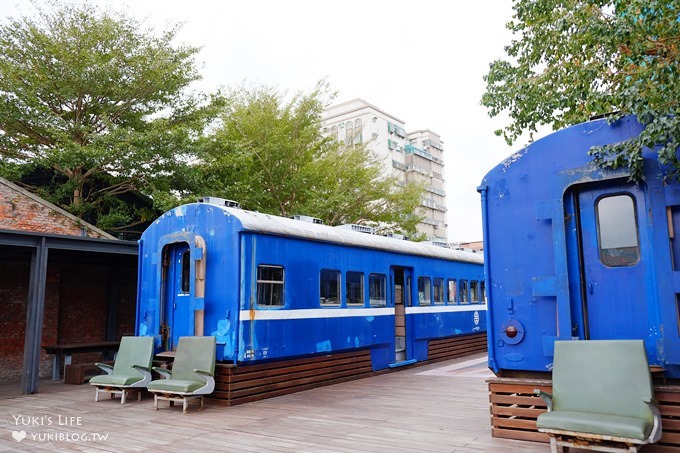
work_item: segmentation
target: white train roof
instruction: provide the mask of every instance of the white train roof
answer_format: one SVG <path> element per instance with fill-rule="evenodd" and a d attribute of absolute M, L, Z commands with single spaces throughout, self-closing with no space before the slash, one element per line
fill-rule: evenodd
<path fill-rule="evenodd" d="M 303 238 L 323 242 L 328 242 L 389 251 L 480 264 L 484 263 L 482 254 L 450 249 L 426 243 L 405 240 L 370 234 L 293 219 L 209 203 L 197 203 L 203 206 L 222 210 L 225 214 L 238 219 L 244 229 L 249 231 Z M 183 209 L 186 205 L 174 209 L 175 215 L 182 215 L 182 212 L 175 211 Z"/>

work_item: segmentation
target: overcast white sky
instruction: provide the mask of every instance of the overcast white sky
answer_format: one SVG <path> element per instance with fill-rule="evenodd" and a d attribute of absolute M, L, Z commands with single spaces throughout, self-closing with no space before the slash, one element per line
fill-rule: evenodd
<path fill-rule="evenodd" d="M 480 103 L 484 87 L 483 77 L 491 61 L 502 56 L 511 36 L 504 26 L 512 17 L 512 0 L 483 0 L 472 2 L 436 0 L 346 0 L 333 2 L 320 0 L 250 0 L 244 1 L 190 0 L 140 0 L 124 2 L 97 0 L 100 4 L 123 10 L 146 21 L 158 31 L 178 22 L 184 23 L 178 41 L 202 48 L 199 60 L 204 78 L 200 88 L 207 91 L 244 82 L 255 85 L 264 84 L 292 93 L 311 90 L 320 79 L 326 79 L 337 93 L 336 102 L 362 98 L 405 122 L 407 130 L 430 129 L 439 134 L 444 141 L 449 241 L 474 241 L 482 239 L 480 199 L 476 189 L 484 175 L 523 143 L 509 147 L 492 132 L 503 124 L 489 118 Z M 29 0 L 0 0 L 0 17 L 32 14 L 33 10 Z"/>

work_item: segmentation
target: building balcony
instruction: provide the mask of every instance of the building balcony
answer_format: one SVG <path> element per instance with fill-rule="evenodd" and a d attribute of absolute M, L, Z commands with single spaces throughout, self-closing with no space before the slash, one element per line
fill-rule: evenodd
<path fill-rule="evenodd" d="M 431 186 L 424 187 L 426 191 L 442 196 L 443 197 L 447 196 L 445 191 Z"/>
<path fill-rule="evenodd" d="M 438 204 L 431 200 L 427 199 L 423 200 L 422 199 L 421 205 L 432 209 L 435 210 L 443 212 L 447 212 L 447 208 L 445 206 Z"/>
<path fill-rule="evenodd" d="M 406 144 L 403 151 L 407 154 L 414 154 L 436 163 L 444 167 L 444 161 L 433 156 L 425 150 L 419 148 L 412 144 Z"/>
<path fill-rule="evenodd" d="M 407 167 L 406 171 L 410 171 L 415 172 L 429 177 L 432 178 L 434 174 L 431 170 L 420 167 L 416 165 L 410 164 L 411 165 L 407 165 Z"/>
<path fill-rule="evenodd" d="M 407 135 L 405 129 L 398 125 L 390 122 L 387 123 L 388 129 L 388 133 L 391 134 L 395 134 L 400 137 L 404 139 Z"/>
<path fill-rule="evenodd" d="M 393 160 L 392 159 L 392 164 L 393 168 L 396 168 L 400 170 L 406 171 L 408 167 L 408 166 L 400 162 Z"/>
<path fill-rule="evenodd" d="M 424 145 L 426 146 L 430 146 L 438 150 L 443 152 L 443 146 L 441 143 L 433 141 L 433 140 L 428 139 L 424 141 Z"/>

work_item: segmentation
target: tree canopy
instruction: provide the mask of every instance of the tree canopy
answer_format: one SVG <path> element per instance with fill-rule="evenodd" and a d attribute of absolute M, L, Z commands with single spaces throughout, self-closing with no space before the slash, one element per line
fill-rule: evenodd
<path fill-rule="evenodd" d="M 194 61 L 199 48 L 173 45 L 177 27 L 157 35 L 138 21 L 122 14 L 102 11 L 89 4 L 76 5 L 51 2 L 49 9 L 39 8 L 35 16 L 5 20 L 0 29 L 0 173 L 13 179 L 40 169 L 51 169 L 54 183 L 41 187 L 41 195 L 87 220 L 94 219 L 99 226 L 110 230 L 143 220 L 151 214 L 135 210 L 134 204 L 121 202 L 118 196 L 133 191 L 149 196 L 162 209 L 170 190 L 183 191 L 187 160 L 192 158 L 193 142 L 202 131 L 209 117 L 210 103 L 206 96 L 192 94 L 188 89 L 190 83 L 200 78 Z"/>
<path fill-rule="evenodd" d="M 643 147 L 656 148 L 661 164 L 667 164 L 669 176 L 676 179 L 680 176 L 680 162 L 676 154 L 680 141 L 680 118 L 677 114 L 680 100 L 680 0 L 515 0 L 513 19 L 506 26 L 516 37 L 505 49 L 508 58 L 493 61 L 485 78 L 487 86 L 482 102 L 491 117 L 507 113 L 510 121 L 504 129 L 495 132 L 511 144 L 524 132 L 535 133 L 539 125 L 551 125 L 554 130 L 585 121 L 594 116 L 611 114 L 610 120 L 614 121 L 624 115 L 634 114 L 645 128 L 639 136 L 622 143 L 613 144 L 591 150 L 597 165 L 612 168 L 629 166 L 632 180 L 642 180 L 643 160 L 641 156 Z"/>
<path fill-rule="evenodd" d="M 158 34 L 134 18 L 87 4 L 61 3 L 57 0 L 47 0 L 47 8 L 39 8 L 34 16 L 6 19 L 0 26 L 0 175 L 19 183 L 74 214 L 113 233 L 153 220 L 160 212 L 204 194 L 239 200 L 245 208 L 281 215 L 302 214 L 319 217 L 329 224 L 354 223 L 394 227 L 395 231 L 413 235 L 420 219 L 415 213 L 423 191 L 417 183 L 399 186 L 363 144 L 334 141 L 322 135 L 320 114 L 333 97 L 324 81 L 310 92 L 290 96 L 268 87 L 249 88 L 242 86 L 212 94 L 191 92 L 191 83 L 201 78 L 195 61 L 199 48 L 174 44 L 178 30 L 177 26 Z"/>
<path fill-rule="evenodd" d="M 205 139 L 206 162 L 203 168 L 206 193 L 239 201 L 244 208 L 285 216 L 300 214 L 321 218 L 326 224 L 361 223 L 376 226 L 390 225 L 399 232 L 415 235 L 415 226 L 420 220 L 414 213 L 422 195 L 422 187 L 415 184 L 398 186 L 393 178 L 387 177 L 380 161 L 361 143 L 347 143 L 326 137 L 322 134 L 321 113 L 333 97 L 324 81 L 311 91 L 290 96 L 271 87 L 236 87 L 226 94 L 225 107 L 215 131 Z"/>

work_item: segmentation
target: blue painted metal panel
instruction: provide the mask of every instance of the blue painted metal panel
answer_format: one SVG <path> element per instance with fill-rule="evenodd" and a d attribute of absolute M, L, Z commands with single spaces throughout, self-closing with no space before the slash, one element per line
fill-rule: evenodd
<path fill-rule="evenodd" d="M 645 182 L 638 187 L 627 182 L 628 174 L 624 168 L 615 171 L 596 169 L 588 152 L 592 147 L 617 142 L 636 136 L 643 128 L 634 118 L 629 117 L 612 124 L 599 120 L 577 125 L 554 133 L 524 148 L 499 164 L 486 175 L 480 185 L 484 230 L 486 276 L 489 296 L 487 319 L 489 331 L 489 365 L 497 373 L 508 371 L 550 371 L 552 364 L 552 345 L 555 339 L 585 339 L 590 333 L 589 328 L 600 326 L 601 337 L 642 338 L 645 342 L 650 363 L 665 367 L 669 376 L 680 377 L 680 341 L 674 272 L 679 263 L 680 247 L 668 226 L 680 225 L 680 188 L 677 183 L 666 181 L 653 151 L 645 150 Z M 638 223 L 642 257 L 638 266 L 617 273 L 598 265 L 596 219 L 592 213 L 594 199 L 583 198 L 582 194 L 618 191 L 634 192 L 640 209 Z M 601 304 L 596 310 L 595 292 L 606 285 L 607 289 Z M 619 330 L 603 329 L 606 325 L 618 326 Z M 607 274 L 594 273 L 597 265 Z"/>
<path fill-rule="evenodd" d="M 198 311 L 204 310 L 204 334 L 216 336 L 218 346 L 217 360 L 245 363 L 366 348 L 370 349 L 374 369 L 385 368 L 395 361 L 395 318 L 393 292 L 388 289 L 385 306 L 370 307 L 368 278 L 371 273 L 383 274 L 387 285 L 392 285 L 391 272 L 395 267 L 407 270 L 414 277 L 460 278 L 482 281 L 484 277 L 481 257 L 428 245 L 363 234 L 205 203 L 198 203 L 178 207 L 159 218 L 142 236 L 140 258 L 137 335 L 154 335 L 159 350 L 166 340 L 161 325 L 177 291 L 164 291 L 172 281 L 177 282 L 179 275 L 168 262 L 174 250 L 175 258 L 188 246 L 190 254 L 190 291 L 183 296 L 191 300 L 184 313 L 171 320 L 170 333 L 192 334 L 195 323 L 201 323 Z M 416 355 L 415 342 L 454 335 L 481 332 L 485 329 L 485 317 L 478 314 L 475 322 L 474 310 L 444 314 L 426 313 L 427 307 L 419 307 L 418 315 L 406 313 L 408 360 Z M 321 305 L 319 276 L 322 269 L 340 271 L 343 284 L 348 270 L 364 274 L 364 307 L 347 306 L 345 298 L 336 306 Z M 283 306 L 257 306 L 257 268 L 262 265 L 284 268 Z M 205 259 L 205 296 L 197 297 L 198 262 Z M 417 300 L 417 289 L 411 285 L 410 300 Z"/>
<path fill-rule="evenodd" d="M 220 207 L 204 204 L 193 204 L 179 207 L 164 214 L 145 231 L 141 239 L 145 245 L 140 254 L 138 313 L 136 334 L 154 336 L 157 349 L 162 348 L 161 307 L 166 297 L 163 293 L 167 276 L 163 274 L 163 252 L 169 250 L 176 244 L 190 244 L 192 255 L 190 303 L 193 311 L 204 309 L 204 334 L 216 336 L 218 347 L 218 359 L 230 361 L 235 359 L 238 320 L 239 272 L 238 222 L 228 218 Z M 206 283 L 205 297 L 201 298 L 195 296 L 195 261 L 204 257 L 207 263 L 205 279 Z M 190 319 L 179 320 L 183 334 L 193 335 L 193 313 Z M 196 246 L 196 237 L 202 237 L 207 243 L 205 251 Z"/>
<path fill-rule="evenodd" d="M 386 306 L 381 308 L 366 308 L 347 307 L 344 303 L 336 307 L 320 307 L 318 275 L 322 269 L 338 270 L 344 275 L 349 271 L 389 275 L 391 266 L 409 266 L 416 275 L 483 279 L 482 266 L 468 263 L 452 263 L 424 257 L 415 257 L 380 251 L 362 252 L 329 244 L 300 239 L 247 233 L 245 237 L 247 262 L 252 259 L 258 264 L 277 264 L 283 266 L 286 272 L 285 305 L 277 308 L 258 307 L 252 313 L 253 320 L 245 317 L 250 313 L 255 285 L 244 283 L 247 293 L 242 307 L 240 349 L 239 361 L 253 361 L 386 345 L 393 350 L 395 333 L 393 301 L 388 299 Z M 460 316 L 446 318 L 453 325 L 420 327 L 412 330 L 407 308 L 407 332 L 411 332 L 408 338 L 436 338 L 480 331 L 479 325 L 474 331 L 471 322 L 465 323 Z M 252 281 L 255 267 L 251 263 L 244 266 L 247 281 Z M 365 285 L 365 300 L 369 301 L 368 286 Z M 416 299 L 415 292 L 410 299 Z"/>

